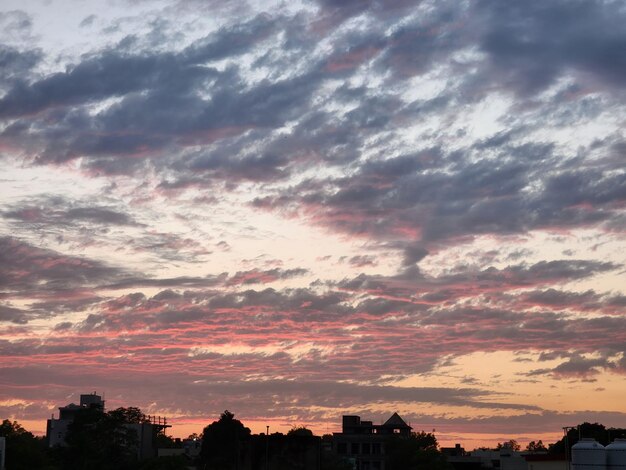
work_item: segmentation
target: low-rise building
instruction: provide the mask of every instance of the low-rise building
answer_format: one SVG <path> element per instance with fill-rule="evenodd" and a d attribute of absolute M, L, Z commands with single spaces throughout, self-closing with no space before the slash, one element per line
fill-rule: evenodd
<path fill-rule="evenodd" d="M 47 421 L 46 439 L 49 447 L 62 446 L 66 446 L 66 437 L 69 425 L 74 422 L 77 413 L 87 409 L 95 409 L 104 412 L 105 403 L 102 397 L 94 392 L 91 394 L 81 394 L 79 405 L 72 403 L 59 408 L 59 418 L 55 420 L 54 415 Z"/>
<path fill-rule="evenodd" d="M 569 470 L 569 463 L 564 454 L 535 453 L 536 454 L 528 454 L 524 456 L 527 463 L 528 470 Z"/>
<path fill-rule="evenodd" d="M 386 422 L 380 425 L 376 425 L 371 421 L 362 421 L 360 417 L 355 415 L 347 415 L 342 417 L 342 433 L 333 433 L 333 451 L 352 463 L 354 470 L 385 470 L 385 442 L 390 436 L 397 435 L 409 437 L 412 429 L 398 414 L 394 413 Z"/>
<path fill-rule="evenodd" d="M 96 410 L 102 413 L 105 413 L 105 402 L 103 397 L 94 392 L 90 394 L 81 394 L 79 405 L 72 403 L 59 408 L 59 418 L 50 417 L 47 421 L 46 439 L 49 447 L 61 446 L 62 447 L 67 446 L 67 436 L 70 425 L 74 422 L 78 414 L 90 410 Z M 136 448 L 137 458 L 140 460 L 157 456 L 156 445 L 156 439 L 157 433 L 171 426 L 167 424 L 166 418 L 146 416 L 141 422 L 130 422 L 122 424 L 125 428 L 131 430 L 136 437 L 136 443 L 133 447 L 133 452 Z"/>

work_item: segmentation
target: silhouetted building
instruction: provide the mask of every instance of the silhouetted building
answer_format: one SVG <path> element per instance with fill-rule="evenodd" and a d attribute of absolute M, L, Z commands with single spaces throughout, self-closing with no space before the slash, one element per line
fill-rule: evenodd
<path fill-rule="evenodd" d="M 59 418 L 55 420 L 54 416 L 47 420 L 47 426 L 46 437 L 49 447 L 62 446 L 66 446 L 66 437 L 69 425 L 74 421 L 76 414 L 83 410 L 92 408 L 104 412 L 104 407 L 105 403 L 101 396 L 94 392 L 91 394 L 80 394 L 80 406 L 73 403 L 63 407 L 59 407 Z"/>
<path fill-rule="evenodd" d="M 461 444 L 456 443 L 454 447 L 441 447 L 440 451 L 442 451 L 440 452 L 448 457 L 457 457 L 464 456 L 467 454 L 465 450 L 461 445 Z"/>
<path fill-rule="evenodd" d="M 176 438 L 174 441 L 176 446 L 172 448 L 159 448 L 157 451 L 157 457 L 176 456 L 181 455 L 186 457 L 191 461 L 197 459 L 201 452 L 201 439 L 184 439 Z"/>
<path fill-rule="evenodd" d="M 321 437 L 311 435 L 299 435 L 275 433 L 268 436 L 264 434 L 255 435 L 251 436 L 250 445 L 250 450 L 247 454 L 249 461 L 245 462 L 241 469 L 257 470 L 276 469 L 305 470 L 316 470 L 320 469 L 321 449 Z"/>
<path fill-rule="evenodd" d="M 5 459 L 6 445 L 6 441 L 5 437 L 0 437 L 0 470 L 4 470 L 5 468 Z"/>
<path fill-rule="evenodd" d="M 446 461 L 456 470 L 479 470 L 483 468 L 481 459 L 478 457 L 469 455 L 460 444 L 455 444 L 455 447 L 441 447 L 440 452 L 446 456 Z"/>
<path fill-rule="evenodd" d="M 47 420 L 47 425 L 46 438 L 49 447 L 62 446 L 67 446 L 66 439 L 69 427 L 75 420 L 78 414 L 87 410 L 94 409 L 104 413 L 105 411 L 105 402 L 102 397 L 95 392 L 91 394 L 81 394 L 79 406 L 73 403 L 59 408 L 59 418 L 55 420 L 54 416 Z M 136 436 L 136 446 L 137 458 L 140 460 L 157 456 L 156 447 L 156 437 L 158 432 L 169 427 L 165 418 L 147 416 L 143 422 L 129 423 L 122 424 L 126 429 L 130 429 Z"/>
<path fill-rule="evenodd" d="M 536 454 L 528 454 L 524 456 L 528 466 L 528 470 L 558 470 L 569 469 L 569 464 L 567 461 L 565 454 L 558 454 L 538 453 Z"/>
<path fill-rule="evenodd" d="M 398 414 L 394 413 L 386 422 L 380 425 L 374 425 L 372 421 L 361 421 L 361 417 L 352 415 L 342 416 L 342 432 L 333 434 L 333 451 L 352 463 L 354 470 L 385 470 L 385 442 L 390 436 L 397 435 L 409 437 L 412 429 Z"/>

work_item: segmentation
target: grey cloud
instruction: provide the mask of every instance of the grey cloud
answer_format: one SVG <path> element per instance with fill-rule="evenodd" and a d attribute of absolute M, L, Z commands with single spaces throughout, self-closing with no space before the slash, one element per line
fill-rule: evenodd
<path fill-rule="evenodd" d="M 198 63 L 205 61 L 212 61 L 235 56 L 249 51 L 258 45 L 258 43 L 268 38 L 277 32 L 277 24 L 280 18 L 273 18 L 266 14 L 261 14 L 246 22 L 234 25 L 226 28 L 222 28 L 216 32 L 188 47 L 183 53 L 187 61 Z"/>
<path fill-rule="evenodd" d="M 449 291 L 457 289 L 473 295 L 486 291 L 517 288 L 527 286 L 551 284 L 586 278 L 599 273 L 615 270 L 621 266 L 612 263 L 586 260 L 556 260 L 552 261 L 541 261 L 532 265 L 524 264 L 511 265 L 501 269 L 491 267 L 481 270 L 463 269 L 456 272 L 449 272 L 436 277 L 426 277 L 417 270 L 410 268 L 395 276 L 382 276 L 361 274 L 353 279 L 345 279 L 339 282 L 338 286 L 347 289 L 361 290 L 376 289 L 387 290 L 400 289 L 406 293 L 423 292 L 429 292 L 432 296 L 432 291 L 444 288 Z"/>
<path fill-rule="evenodd" d="M 481 47 L 488 55 L 493 68 L 488 74 L 521 93 L 534 93 L 553 83 L 558 77 L 571 70 L 588 73 L 615 87 L 623 85 L 626 78 L 626 63 L 621 52 L 626 46 L 626 34 L 621 26 L 626 16 L 622 3 L 614 1 L 603 2 L 563 1 L 547 3 L 535 0 L 506 6 L 496 1 L 484 0 L 475 3 L 475 11 L 483 15 L 485 20 L 481 27 L 486 29 L 480 42 Z"/>
<path fill-rule="evenodd" d="M 72 308 L 82 308 L 99 301 L 99 296 L 93 293 L 99 289 L 116 289 L 140 287 L 205 288 L 223 284 L 226 275 L 199 277 L 151 278 L 92 259 L 66 255 L 52 250 L 40 248 L 11 237 L 0 238 L 0 264 L 6 267 L 0 274 L 0 284 L 3 288 L 5 296 L 15 296 L 48 297 L 43 302 L 33 304 L 34 312 L 43 311 L 62 312 Z"/>
<path fill-rule="evenodd" d="M 222 284 L 226 275 L 208 275 L 204 277 L 180 276 L 181 277 L 166 278 L 130 277 L 122 277 L 114 283 L 108 284 L 103 284 L 102 287 L 108 289 L 121 289 L 145 287 L 178 288 L 189 288 L 210 287 Z"/>
<path fill-rule="evenodd" d="M 531 303 L 536 303 L 554 308 L 565 308 L 569 307 L 584 308 L 587 306 L 587 308 L 597 307 L 600 300 L 600 296 L 591 290 L 579 293 L 557 290 L 553 288 L 541 291 L 533 291 L 523 295 L 523 301 Z"/>
<path fill-rule="evenodd" d="M 39 205 L 31 205 L 27 203 L 17 207 L 14 205 L 12 210 L 7 211 L 2 214 L 4 218 L 15 220 L 27 225 L 38 226 L 60 226 L 65 227 L 76 224 L 87 223 L 91 223 L 109 225 L 138 225 L 129 214 L 121 212 L 109 207 L 85 206 L 66 205 L 62 200 L 51 198 L 48 203 L 43 202 Z"/>
<path fill-rule="evenodd" d="M 121 95 L 147 87 L 159 69 L 176 68 L 172 56 L 135 56 L 131 57 L 121 56 L 115 53 L 108 53 L 95 58 L 87 59 L 65 73 L 56 73 L 30 85 L 23 82 L 17 85 L 0 100 L 0 117 L 7 118 L 38 112 L 53 106 L 70 105 L 93 101 L 113 96 Z"/>
<path fill-rule="evenodd" d="M 0 85 L 2 88 L 11 86 L 17 81 L 30 74 L 32 70 L 39 62 L 42 58 L 42 52 L 38 50 L 32 50 L 22 51 L 7 45 L 0 45 Z"/>
<path fill-rule="evenodd" d="M 80 27 L 87 27 L 92 26 L 97 17 L 94 13 L 90 15 L 86 16 L 79 24 Z"/>
<path fill-rule="evenodd" d="M 262 283 L 273 282 L 277 280 L 282 280 L 302 276 L 308 273 L 307 269 L 300 268 L 286 269 L 275 268 L 268 270 L 258 270 L 240 271 L 234 274 L 226 283 L 230 285 L 242 285 Z"/>
<path fill-rule="evenodd" d="M 0 322 L 9 322 L 17 324 L 26 324 L 31 316 L 31 312 L 0 303 Z"/>
<path fill-rule="evenodd" d="M 30 33 L 32 26 L 32 19 L 26 12 L 19 10 L 8 11 L 0 12 L 0 30 L 8 37 Z"/>
<path fill-rule="evenodd" d="M 420 245 L 412 245 L 405 247 L 404 252 L 403 265 L 408 266 L 418 262 L 424 258 L 428 255 L 428 251 L 424 247 Z"/>
<path fill-rule="evenodd" d="M 576 353 L 572 354 L 563 353 L 563 354 L 552 352 L 553 353 L 542 354 L 539 359 L 543 361 L 556 359 L 567 356 L 567 360 L 552 368 L 545 368 L 532 370 L 525 374 L 529 376 L 544 375 L 551 375 L 557 377 L 587 379 L 598 374 L 603 370 L 611 369 L 616 366 L 605 354 L 599 357 L 587 358 Z"/>
<path fill-rule="evenodd" d="M 0 265 L 5 266 L 0 275 L 0 283 L 4 290 L 19 295 L 30 295 L 40 292 L 52 292 L 70 289 L 95 287 L 99 284 L 120 276 L 124 271 L 104 264 L 94 260 L 66 255 L 50 250 L 39 248 L 11 237 L 2 237 L 0 241 Z"/>

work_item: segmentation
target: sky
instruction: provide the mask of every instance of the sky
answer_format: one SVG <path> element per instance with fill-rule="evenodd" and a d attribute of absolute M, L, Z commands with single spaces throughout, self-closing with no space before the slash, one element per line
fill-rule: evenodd
<path fill-rule="evenodd" d="M 557 441 L 564 427 L 587 421 L 626 427 L 626 133 L 626 3 L 608 0 L 432 0 L 189 1 L 123 0 L 2 0 L 0 14 L 0 417 L 16 419 L 32 432 L 45 433 L 45 419 L 86 392 L 104 393 L 108 409 L 129 405 L 169 419 L 175 437 L 200 431 L 227 408 L 255 432 L 284 431 L 301 424 L 320 434 L 340 430 L 341 414 L 358 414 L 377 423 L 397 412 L 417 430 L 434 430 L 441 444 L 492 445 L 507 439 Z"/>

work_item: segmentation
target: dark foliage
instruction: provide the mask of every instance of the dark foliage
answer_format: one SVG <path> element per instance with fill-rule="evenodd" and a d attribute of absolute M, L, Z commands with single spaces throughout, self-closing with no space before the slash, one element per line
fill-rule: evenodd
<path fill-rule="evenodd" d="M 15 421 L 4 419 L 0 425 L 0 437 L 6 437 L 6 447 L 7 451 L 5 465 L 8 470 L 22 470 L 43 469 L 50 468 L 50 464 L 46 452 L 46 446 L 44 440 L 36 437 L 31 433 L 27 431 Z"/>
<path fill-rule="evenodd" d="M 219 470 L 228 470 L 237 468 L 238 462 L 242 460 L 243 454 L 246 450 L 245 444 L 251 434 L 250 429 L 246 427 L 238 420 L 234 418 L 234 414 L 226 410 L 221 414 L 220 419 L 216 421 L 204 428 L 202 440 L 202 449 L 200 459 L 200 463 L 212 469 Z"/>
<path fill-rule="evenodd" d="M 591 423 L 585 422 L 577 426 L 569 429 L 566 436 L 554 444 L 550 444 L 548 450 L 550 454 L 562 454 L 569 453 L 572 446 L 578 442 L 582 438 L 592 438 L 606 446 L 615 438 L 626 438 L 626 429 L 607 429 L 604 425 L 597 423 Z"/>
<path fill-rule="evenodd" d="M 117 410 L 113 412 L 106 413 L 96 408 L 87 408 L 77 413 L 73 423 L 69 425 L 66 437 L 67 446 L 55 448 L 55 456 L 60 468 L 70 470 L 120 470 L 136 468 L 138 438 L 135 431 L 125 426 L 124 413 Z"/>
<path fill-rule="evenodd" d="M 411 433 L 410 437 L 396 436 L 390 436 L 385 445 L 386 458 L 385 467 L 388 470 L 416 470 L 420 469 L 447 470 L 452 468 L 446 461 L 445 457 L 437 450 L 438 445 L 435 435 L 430 433 L 420 432 L 418 433 Z"/>

